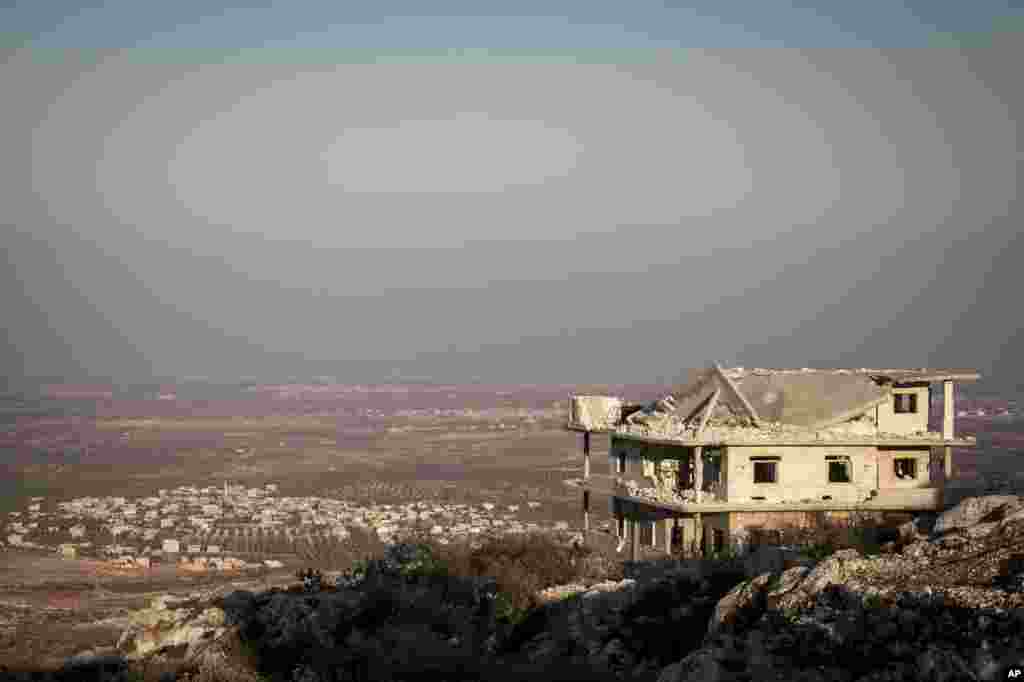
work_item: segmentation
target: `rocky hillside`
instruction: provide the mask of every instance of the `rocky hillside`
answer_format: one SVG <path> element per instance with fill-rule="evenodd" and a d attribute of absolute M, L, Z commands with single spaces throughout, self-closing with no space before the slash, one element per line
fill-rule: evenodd
<path fill-rule="evenodd" d="M 920 534 L 897 554 L 866 558 L 854 550 L 838 551 L 813 568 L 795 567 L 780 573 L 767 573 L 737 586 L 719 602 L 700 648 L 662 672 L 659 682 L 718 679 L 723 680 L 985 680 L 1006 679 L 1006 671 L 1024 663 L 1024 497 L 995 496 L 967 499 L 938 518 L 929 530 L 914 524 Z"/>
<path fill-rule="evenodd" d="M 921 517 L 901 529 L 904 538 L 886 553 L 866 557 L 855 549 L 842 549 L 816 563 L 766 548 L 743 561 L 668 562 L 629 567 L 628 578 L 597 580 L 601 571 L 581 570 L 576 583 L 538 591 L 533 607 L 525 609 L 503 593 L 502 578 L 488 579 L 458 574 L 445 569 L 423 548 L 405 545 L 331 586 L 313 584 L 259 593 L 237 592 L 184 601 L 160 600 L 135 615 L 114 656 L 76 659 L 54 678 L 75 679 L 104 665 L 108 679 L 269 680 L 412 680 L 631 679 L 664 682 L 718 680 L 1004 680 L 1007 667 L 1024 663 L 1024 497 L 992 496 L 968 499 L 940 516 Z M 594 568 L 593 557 L 572 558 L 574 568 Z M 523 566 L 529 557 L 509 555 L 504 563 Z"/>

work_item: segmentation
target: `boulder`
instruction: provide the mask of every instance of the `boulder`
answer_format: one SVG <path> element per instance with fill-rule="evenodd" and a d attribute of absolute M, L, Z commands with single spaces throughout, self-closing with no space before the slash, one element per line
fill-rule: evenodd
<path fill-rule="evenodd" d="M 776 608 L 783 599 L 792 592 L 797 589 L 804 579 L 811 571 L 810 567 L 802 566 L 795 566 L 783 572 L 779 578 L 778 582 L 771 586 L 766 598 L 766 608 Z"/>
<path fill-rule="evenodd" d="M 193 618 L 185 608 L 172 611 L 148 609 L 133 614 L 132 625 L 122 633 L 117 645 L 118 649 L 129 659 L 136 659 L 161 650 L 173 647 L 184 647 L 191 653 L 196 645 L 216 638 L 224 633 L 226 621 L 224 611 L 216 606 L 205 609 Z"/>
<path fill-rule="evenodd" d="M 812 600 L 830 585 L 844 586 L 848 583 L 854 572 L 867 563 L 856 549 L 844 549 L 836 552 L 821 562 L 814 568 L 809 570 L 805 567 L 795 567 L 786 571 L 783 576 L 792 573 L 789 577 L 791 582 L 799 576 L 798 570 L 807 571 L 797 585 L 790 588 L 786 593 L 771 600 L 777 608 L 794 608 Z"/>
<path fill-rule="evenodd" d="M 941 535 L 954 530 L 963 530 L 980 522 L 999 521 L 1024 506 L 1024 498 L 1011 495 L 991 495 L 979 497 L 970 497 L 963 500 L 954 507 L 942 513 L 936 521 L 933 530 L 934 534 Z"/>
<path fill-rule="evenodd" d="M 1003 519 L 999 522 L 1000 526 L 1004 528 L 1008 526 L 1024 523 L 1024 506 L 1019 508 L 1006 514 Z"/>
<path fill-rule="evenodd" d="M 935 546 L 926 541 L 917 541 L 903 548 L 902 554 L 907 557 L 917 559 L 922 559 L 927 557 L 934 552 Z"/>
<path fill-rule="evenodd" d="M 967 537 L 974 539 L 985 537 L 1000 527 L 999 522 L 982 522 L 969 527 L 965 531 Z"/>
<path fill-rule="evenodd" d="M 777 574 L 765 573 L 758 577 L 740 584 L 719 600 L 708 623 L 706 638 L 714 637 L 720 632 L 757 619 L 765 610 L 767 603 L 767 595 L 773 582 L 778 578 Z"/>
<path fill-rule="evenodd" d="M 922 533 L 917 523 L 913 520 L 902 524 L 898 527 L 899 541 L 905 544 L 909 544 L 921 540 L 927 539 L 927 533 Z M 893 541 L 891 544 L 895 544 Z"/>

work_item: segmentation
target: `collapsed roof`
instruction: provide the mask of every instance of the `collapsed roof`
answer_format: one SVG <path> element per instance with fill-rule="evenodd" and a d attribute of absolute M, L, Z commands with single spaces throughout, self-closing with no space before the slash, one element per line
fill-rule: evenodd
<path fill-rule="evenodd" d="M 701 429 L 710 419 L 720 424 L 738 426 L 758 426 L 768 423 L 812 429 L 826 428 L 856 418 L 889 399 L 893 385 L 949 380 L 975 381 L 980 375 L 970 370 L 886 369 L 844 369 L 748 370 L 741 368 L 723 369 L 717 364 L 702 371 L 692 372 L 689 381 L 629 420 L 633 421 L 656 415 L 675 417 L 692 428 Z"/>

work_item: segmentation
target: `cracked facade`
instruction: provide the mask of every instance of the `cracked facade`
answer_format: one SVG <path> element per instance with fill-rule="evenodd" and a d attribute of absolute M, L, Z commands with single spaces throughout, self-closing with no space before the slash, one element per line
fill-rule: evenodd
<path fill-rule="evenodd" d="M 945 483 L 953 477 L 951 448 L 975 446 L 973 438 L 957 438 L 954 431 L 954 383 L 979 379 L 973 370 L 849 369 L 750 370 L 715 366 L 693 373 L 690 381 L 649 405 L 631 405 L 609 396 L 572 396 L 568 428 L 579 432 L 608 434 L 611 480 L 608 492 L 620 535 L 642 529 L 646 542 L 655 543 L 661 526 L 665 550 L 679 542 L 707 550 L 745 544 L 751 530 L 813 525 L 821 519 L 940 509 Z M 587 488 L 592 487 L 587 462 L 584 475 Z M 585 493 L 585 520 L 590 496 Z"/>

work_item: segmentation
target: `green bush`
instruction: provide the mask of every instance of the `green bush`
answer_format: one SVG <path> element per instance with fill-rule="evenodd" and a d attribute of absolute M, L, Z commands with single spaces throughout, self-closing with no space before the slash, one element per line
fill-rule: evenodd
<path fill-rule="evenodd" d="M 823 542 L 816 542 L 805 545 L 801 548 L 801 552 L 806 556 L 816 561 L 821 561 L 835 552 L 836 548 L 831 542 L 825 541 Z"/>
<path fill-rule="evenodd" d="M 517 607 L 509 596 L 503 592 L 499 592 L 496 596 L 495 601 L 495 617 L 498 622 L 503 624 L 515 626 L 521 623 L 529 612 L 529 610 Z"/>

